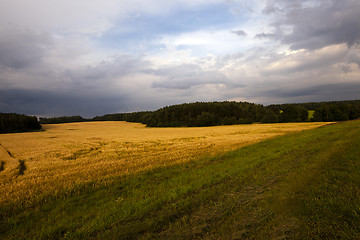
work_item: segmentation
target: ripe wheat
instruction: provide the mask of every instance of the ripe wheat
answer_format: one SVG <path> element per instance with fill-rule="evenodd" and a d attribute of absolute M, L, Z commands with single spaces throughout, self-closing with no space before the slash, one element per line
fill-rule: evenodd
<path fill-rule="evenodd" d="M 97 184 L 105 184 L 114 176 L 130 174 L 151 168 L 185 162 L 217 154 L 255 143 L 268 138 L 289 133 L 319 127 L 325 123 L 296 123 L 274 124 L 261 124 L 191 128 L 148 128 L 141 124 L 121 122 L 87 122 L 50 125 L 44 125 L 44 131 L 27 133 L 5 134 L 0 135 L 0 160 L 5 162 L 3 171 L 0 172 L 0 205 L 18 202 L 31 202 L 39 196 L 55 195 L 68 189 L 72 189 L 74 185 L 93 181 Z M 26 170 L 23 175 L 19 176 L 18 171 L 19 160 L 26 162 Z"/>

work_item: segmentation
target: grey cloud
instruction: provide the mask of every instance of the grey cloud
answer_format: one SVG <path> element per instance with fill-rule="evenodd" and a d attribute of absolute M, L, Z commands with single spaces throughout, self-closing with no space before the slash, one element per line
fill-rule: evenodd
<path fill-rule="evenodd" d="M 263 10 L 264 15 L 265 14 L 269 14 L 277 12 L 281 11 L 280 10 L 278 7 L 277 8 L 273 2 L 268 2 L 268 3 Z"/>
<path fill-rule="evenodd" d="M 116 57 L 112 63 L 111 63 L 109 68 L 112 69 L 111 73 L 117 73 L 119 72 L 129 74 L 129 73 L 145 71 L 145 70 L 150 68 L 151 63 L 148 61 L 144 60 L 141 56 L 125 55 L 121 55 Z"/>
<path fill-rule="evenodd" d="M 245 31 L 241 30 L 233 30 L 235 31 L 231 31 L 231 33 L 235 34 L 241 37 L 243 37 L 247 36 L 247 33 Z"/>
<path fill-rule="evenodd" d="M 35 32 L 27 29 L 23 29 L 15 25 L 8 25 L 0 29 L 0 66 L 13 69 L 20 69 L 35 65 L 41 62 L 47 49 L 53 44 L 53 40 L 50 34 L 43 32 Z"/>
<path fill-rule="evenodd" d="M 358 65 L 359 69 L 360 67 L 360 45 L 356 47 L 353 47 L 351 52 L 349 53 L 347 57 L 347 61 L 350 63 L 354 63 Z"/>
<path fill-rule="evenodd" d="M 290 44 L 291 49 L 295 50 L 304 48 L 311 50 L 321 48 L 328 45 L 345 43 L 350 47 L 360 42 L 360 23 L 359 19 L 360 5 L 360 1 L 348 0 L 344 0 L 340 1 L 336 0 L 302 1 L 296 0 L 292 1 L 280 0 L 275 0 L 269 1 L 263 12 L 267 14 L 274 14 L 275 20 L 271 25 L 283 34 L 276 36 L 283 44 Z M 287 29 L 292 29 L 291 33 L 284 31 L 284 28 Z"/>
<path fill-rule="evenodd" d="M 271 60 L 265 61 L 263 62 L 264 66 L 259 72 L 264 76 L 269 76 L 275 74 L 285 76 L 289 74 L 293 75 L 300 72 L 309 73 L 314 70 L 319 72 L 322 71 L 326 72 L 335 64 L 339 63 L 344 62 L 347 55 L 349 51 L 339 51 L 335 54 L 335 50 L 330 48 L 327 52 L 323 53 L 315 51 L 310 52 L 306 52 L 306 54 L 300 54 L 289 56 L 285 56 L 282 54 L 275 54 L 275 53 L 271 55 Z M 266 68 L 267 64 L 272 65 L 276 63 L 277 67 L 273 69 L 274 68 Z M 285 65 L 289 62 L 292 64 Z M 331 54 L 328 53 L 332 50 Z"/>
<path fill-rule="evenodd" d="M 325 84 L 327 83 L 306 87 L 299 87 L 295 88 L 290 86 L 278 88 L 259 88 L 255 86 L 246 89 L 241 96 L 249 101 L 258 102 L 264 104 L 287 103 L 299 103 L 310 102 L 333 101 L 348 100 L 359 99 L 360 87 L 360 83 L 356 83 L 344 82 L 345 83 Z"/>
<path fill-rule="evenodd" d="M 128 96 L 125 95 L 121 96 L 87 96 L 79 95 L 73 92 L 40 90 L 24 89 L 8 89 L 6 90 L 0 90 L 0 112 L 12 112 L 40 116 L 59 116 L 80 115 L 86 117 L 92 117 L 99 115 L 116 112 L 120 109 L 124 111 L 129 110 L 126 100 Z"/>
<path fill-rule="evenodd" d="M 294 89 L 274 89 L 260 93 L 264 96 L 272 97 L 277 98 L 279 97 L 284 98 L 296 98 L 300 101 L 309 101 L 309 99 L 313 99 L 310 101 L 329 101 L 329 96 L 331 96 L 331 100 L 345 100 L 358 99 L 360 96 L 360 83 L 350 83 L 344 82 L 346 83 L 326 84 L 317 85 L 310 87 Z"/>
<path fill-rule="evenodd" d="M 192 64 L 183 64 L 183 65 L 167 68 L 163 68 L 153 72 L 153 73 L 166 79 L 159 81 L 153 82 L 152 87 L 155 88 L 185 89 L 187 89 L 193 86 L 207 84 L 215 84 L 226 83 L 226 76 L 217 71 L 211 70 L 202 70 L 199 66 Z"/>
<path fill-rule="evenodd" d="M 347 65 L 343 64 L 345 65 L 341 65 L 340 67 L 341 71 L 345 73 L 349 73 L 352 72 L 351 66 Z"/>
<path fill-rule="evenodd" d="M 74 66 L 70 65 L 67 69 L 52 65 L 51 63 L 45 63 L 39 66 L 29 64 L 28 69 L 21 71 L 16 71 L 16 75 L 10 73 L 14 71 L 8 67 L 0 70 L 0 112 L 14 112 L 40 116 L 79 115 L 87 117 L 122 111 L 121 112 L 135 111 L 138 105 L 141 111 L 141 102 L 134 103 L 140 99 L 137 94 L 134 94 L 134 84 L 128 83 L 129 79 L 122 79 L 128 75 L 144 72 L 149 68 L 149 63 L 140 57 L 127 55 L 123 55 L 115 57 L 111 60 L 94 65 Z M 45 72 L 41 69 L 44 67 L 47 69 Z"/>
<path fill-rule="evenodd" d="M 102 82 L 107 79 L 118 78 L 125 76 L 129 74 L 136 73 L 147 72 L 150 67 L 150 62 L 144 60 L 140 57 L 128 55 L 120 55 L 111 60 L 102 62 L 96 65 L 92 66 L 84 66 L 80 68 L 70 69 L 65 69 L 61 74 L 61 78 L 68 79 L 75 83 L 87 82 L 91 84 L 98 81 Z"/>
<path fill-rule="evenodd" d="M 317 86 L 315 86 L 313 87 L 301 89 L 284 89 L 286 88 L 278 89 L 273 89 L 262 92 L 263 96 L 273 97 L 288 98 L 296 98 L 307 97 L 311 96 L 318 95 L 323 87 Z"/>
<path fill-rule="evenodd" d="M 255 38 L 260 39 L 267 39 L 265 38 L 272 39 L 276 39 L 277 37 L 277 35 L 276 34 L 268 33 L 259 33 L 261 34 L 257 34 L 256 33 Z"/>
<path fill-rule="evenodd" d="M 279 14 L 284 13 L 288 10 L 291 9 L 295 9 L 300 8 L 302 7 L 304 3 L 312 1 L 313 2 L 320 2 L 316 0 L 315 1 L 309 0 L 311 1 L 301 0 L 290 0 L 292 1 L 284 0 L 268 0 L 267 3 L 267 4 L 263 10 L 263 13 L 268 14 Z M 321 3 L 322 0 L 320 0 Z"/>

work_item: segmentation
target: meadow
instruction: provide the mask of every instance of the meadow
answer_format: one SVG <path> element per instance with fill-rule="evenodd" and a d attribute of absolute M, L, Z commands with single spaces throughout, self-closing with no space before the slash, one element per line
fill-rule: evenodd
<path fill-rule="evenodd" d="M 46 125 L 43 132 L 8 134 L 0 135 L 1 159 L 6 162 L 4 170 L 0 172 L 1 194 L 1 236 L 8 239 L 119 239 L 141 238 L 146 239 L 186 239 L 193 238 L 228 239 L 239 238 L 274 239 L 322 236 L 326 238 L 337 237 L 352 239 L 359 236 L 359 190 L 359 121 L 319 127 L 325 123 L 258 124 L 196 128 L 147 128 L 140 124 L 120 122 L 95 122 Z M 24 175 L 18 175 L 18 160 L 24 160 L 26 165 Z"/>

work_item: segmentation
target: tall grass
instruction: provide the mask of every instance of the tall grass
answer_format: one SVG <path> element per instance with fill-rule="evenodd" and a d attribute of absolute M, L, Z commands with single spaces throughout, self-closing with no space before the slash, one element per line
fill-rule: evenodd
<path fill-rule="evenodd" d="M 19 206 L 1 210 L 1 236 L 5 239 L 194 239 L 360 239 L 360 188 L 360 121 L 344 123 L 337 124 L 272 139 L 216 156 L 170 166 L 158 167 L 131 175 L 109 178 L 109 184 L 100 184 L 96 182 L 79 184 L 70 191 L 64 192 L 49 200 L 31 208 Z"/>

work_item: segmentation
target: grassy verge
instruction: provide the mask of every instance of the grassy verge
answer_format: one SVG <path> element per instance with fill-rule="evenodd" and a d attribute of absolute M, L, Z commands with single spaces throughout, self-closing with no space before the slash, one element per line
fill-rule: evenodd
<path fill-rule="evenodd" d="M 7 206 L 1 209 L 0 238 L 5 239 L 201 239 L 234 239 L 238 238 L 259 239 L 307 239 L 360 239 L 360 233 L 360 157 L 360 121 L 353 121 L 319 128 L 269 140 L 218 156 L 213 158 L 150 170 L 134 175 L 117 178 L 108 185 L 99 186 L 92 184 L 79 185 L 70 192 L 65 192 L 29 208 L 18 206 Z"/>
<path fill-rule="evenodd" d="M 306 120 L 310 121 L 314 116 L 315 110 L 308 110 L 308 119 Z"/>

